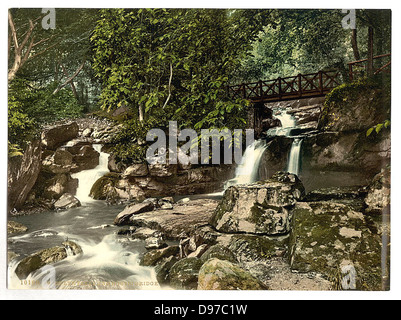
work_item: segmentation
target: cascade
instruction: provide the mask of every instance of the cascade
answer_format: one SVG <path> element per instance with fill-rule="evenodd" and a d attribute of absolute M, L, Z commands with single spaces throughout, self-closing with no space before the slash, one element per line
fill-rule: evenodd
<path fill-rule="evenodd" d="M 81 171 L 72 175 L 72 178 L 79 180 L 78 188 L 76 193 L 76 197 L 80 200 L 81 203 L 85 203 L 93 201 L 93 200 L 89 195 L 92 187 L 95 182 L 100 178 L 109 172 L 108 166 L 108 162 L 109 154 L 105 153 L 101 151 L 102 145 L 98 144 L 94 144 L 93 147 L 96 151 L 100 153 L 99 160 L 99 165 L 93 169 Z"/>
<path fill-rule="evenodd" d="M 228 181 L 225 186 L 225 189 L 233 185 L 244 184 L 249 184 L 258 181 L 258 175 L 259 165 L 263 154 L 266 149 L 266 142 L 263 140 L 257 140 L 249 146 L 246 149 L 242 158 L 241 162 L 238 166 L 236 170 L 236 174 L 234 178 Z"/>
<path fill-rule="evenodd" d="M 288 164 L 287 171 L 288 172 L 297 175 L 299 175 L 300 163 L 300 156 L 302 143 L 303 139 L 295 138 L 290 151 Z"/>

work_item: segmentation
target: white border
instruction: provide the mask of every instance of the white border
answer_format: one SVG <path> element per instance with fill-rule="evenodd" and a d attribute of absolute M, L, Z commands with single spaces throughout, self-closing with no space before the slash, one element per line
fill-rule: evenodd
<path fill-rule="evenodd" d="M 325 300 L 362 299 L 366 300 L 399 299 L 401 286 L 400 243 L 400 206 L 401 197 L 395 197 L 400 193 L 399 184 L 401 177 L 400 169 L 395 166 L 392 167 L 392 239 L 391 292 L 328 292 L 282 291 L 211 292 L 193 291 L 69 291 L 15 291 L 6 289 L 6 245 L 7 241 L 6 222 L 6 211 L 7 189 L 6 185 L 7 171 L 7 146 L 6 142 L 7 130 L 7 80 L 6 76 L 7 66 L 7 9 L 11 7 L 62 7 L 79 8 L 118 7 L 187 8 L 270 8 L 276 6 L 277 2 L 254 0 L 241 1 L 235 0 L 201 1 L 162 1 L 148 0 L 144 6 L 144 2 L 122 1 L 118 0 L 111 2 L 106 1 L 86 2 L 74 0 L 69 1 L 67 6 L 65 1 L 48 1 L 6 0 L 1 3 L 1 42 L 4 47 L 0 50 L 2 64 L 0 73 L 2 77 L 1 87 L 3 91 L 1 97 L 3 118 L 1 146 L 2 153 L 1 190 L 3 210 L 0 221 L 0 299 L 47 300 L 113 300 L 117 299 L 128 300 L 222 300 L 226 299 L 235 300 L 249 299 L 254 300 Z M 279 9 L 304 8 L 326 8 L 330 9 L 355 8 L 393 9 L 393 34 L 399 35 L 393 38 L 392 56 L 397 58 L 392 61 L 393 75 L 400 75 L 398 56 L 401 60 L 399 37 L 401 18 L 399 2 L 385 0 L 379 1 L 348 1 L 340 0 L 333 2 L 307 1 L 280 1 Z M 395 164 L 400 163 L 399 132 L 398 122 L 400 118 L 401 106 L 393 97 L 392 112 L 392 160 Z M 400 81 L 393 77 L 393 88 L 401 88 Z M 394 97 L 398 90 L 394 90 Z"/>

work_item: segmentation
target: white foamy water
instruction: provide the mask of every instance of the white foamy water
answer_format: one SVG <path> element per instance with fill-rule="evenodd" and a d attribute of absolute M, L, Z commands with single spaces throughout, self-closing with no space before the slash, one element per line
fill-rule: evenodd
<path fill-rule="evenodd" d="M 235 178 L 229 180 L 226 184 L 225 189 L 232 185 L 245 184 L 249 184 L 257 181 L 259 174 L 258 174 L 260 162 L 263 154 L 266 149 L 266 142 L 263 140 L 258 140 L 254 142 L 254 143 L 247 147 L 243 155 L 241 163 L 237 166 Z"/>
<path fill-rule="evenodd" d="M 302 143 L 302 139 L 294 139 L 294 141 L 292 145 L 289 157 L 287 172 L 294 174 L 299 175 L 300 163 L 300 158 Z"/>
<path fill-rule="evenodd" d="M 81 203 L 85 203 L 93 201 L 93 200 L 89 195 L 92 187 L 95 182 L 100 178 L 109 172 L 108 167 L 108 162 L 109 154 L 105 153 L 101 151 L 102 145 L 98 144 L 94 144 L 93 147 L 96 151 L 100 153 L 99 160 L 99 165 L 93 169 L 81 171 L 72 175 L 72 178 L 79 180 L 78 188 L 75 196 L 79 199 Z"/>

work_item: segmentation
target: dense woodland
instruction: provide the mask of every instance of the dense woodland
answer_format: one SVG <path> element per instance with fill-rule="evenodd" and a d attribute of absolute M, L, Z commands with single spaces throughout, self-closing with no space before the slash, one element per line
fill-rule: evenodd
<path fill-rule="evenodd" d="M 331 69 L 341 69 L 347 82 L 347 63 L 374 55 L 391 52 L 391 12 L 387 10 L 357 10 L 356 30 L 344 29 L 341 22 L 345 15 L 341 10 L 248 10 L 178 9 L 56 9 L 56 28 L 45 30 L 40 23 L 48 15 L 40 9 L 11 9 L 8 16 L 9 28 L 9 86 L 8 105 L 9 157 L 19 155 L 45 124 L 64 119 L 81 117 L 88 114 L 106 117 L 123 124 L 123 128 L 115 138 L 113 152 L 122 160 L 139 160 L 145 151 L 130 142 L 143 137 L 150 128 L 165 128 L 170 120 L 178 121 L 179 127 L 204 128 L 242 128 L 246 126 L 246 101 L 230 99 L 226 93 L 226 85 Z M 112 117 L 113 111 L 122 106 L 127 110 L 122 117 Z"/>

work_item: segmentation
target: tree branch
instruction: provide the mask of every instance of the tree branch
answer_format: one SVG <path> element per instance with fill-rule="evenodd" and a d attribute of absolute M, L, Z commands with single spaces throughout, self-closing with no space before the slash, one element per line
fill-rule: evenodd
<path fill-rule="evenodd" d="M 57 94 L 60 90 L 69 84 L 73 81 L 75 77 L 77 77 L 83 68 L 86 62 L 86 59 L 79 67 L 71 77 L 69 78 L 53 92 L 53 94 Z M 61 64 L 60 64 L 63 69 L 65 75 L 67 75 L 66 71 L 63 65 Z M 73 91 L 75 88 L 76 87 L 73 87 Z M 74 93 L 75 95 L 75 92 Z"/>
<path fill-rule="evenodd" d="M 171 62 L 170 65 L 170 75 L 168 87 L 169 93 L 167 98 L 163 106 L 163 110 L 165 108 L 171 96 L 171 85 L 173 74 L 173 68 Z"/>

